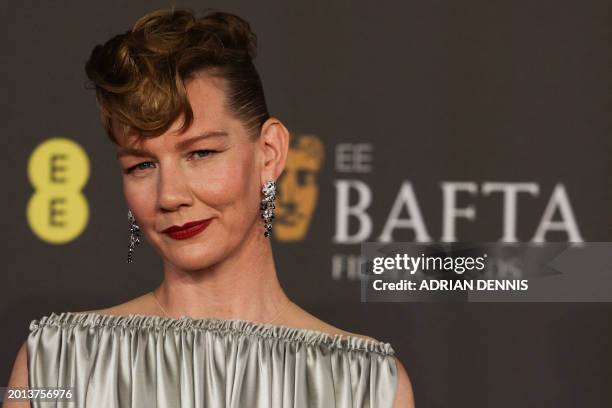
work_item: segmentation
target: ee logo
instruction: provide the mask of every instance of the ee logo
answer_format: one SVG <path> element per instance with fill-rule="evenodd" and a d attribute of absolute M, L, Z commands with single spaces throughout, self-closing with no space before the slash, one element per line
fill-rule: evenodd
<path fill-rule="evenodd" d="M 50 138 L 36 147 L 30 156 L 27 169 L 29 181 L 35 190 L 27 205 L 27 221 L 34 234 L 44 241 L 53 244 L 61 244 L 66 243 L 78 237 L 85 228 L 89 218 L 89 210 L 88 203 L 81 191 L 84 187 L 89 177 L 90 169 L 89 159 L 84 149 L 72 140 L 65 138 Z"/>

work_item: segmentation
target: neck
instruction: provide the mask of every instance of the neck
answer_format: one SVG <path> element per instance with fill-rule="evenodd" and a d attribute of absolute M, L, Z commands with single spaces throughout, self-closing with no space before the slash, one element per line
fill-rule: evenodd
<path fill-rule="evenodd" d="M 219 263 L 198 271 L 185 271 L 165 262 L 164 269 L 164 280 L 158 288 L 154 290 L 155 295 L 167 313 L 171 318 L 185 315 L 196 318 L 240 319 L 267 323 L 280 313 L 289 300 L 282 289 L 278 280 L 269 239 L 252 232 L 234 253 Z"/>

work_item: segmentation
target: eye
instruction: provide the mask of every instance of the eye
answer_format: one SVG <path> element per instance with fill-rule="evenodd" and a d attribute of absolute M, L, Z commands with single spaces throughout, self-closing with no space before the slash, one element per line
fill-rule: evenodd
<path fill-rule="evenodd" d="M 154 164 L 151 162 L 142 162 L 138 164 L 130 167 L 124 172 L 127 174 L 129 174 L 135 171 L 136 170 L 142 170 L 148 168 L 146 167 L 142 167 L 142 166 L 150 164 Z"/>
<path fill-rule="evenodd" d="M 153 165 L 153 162 L 142 162 L 140 163 L 135 165 L 128 168 L 125 172 L 127 174 L 133 173 L 134 171 L 139 170 L 144 170 L 150 166 L 148 165 Z M 190 153 L 190 155 L 195 155 L 197 159 L 198 158 L 209 156 L 214 153 L 217 153 L 217 151 L 204 149 L 205 150 L 197 150 Z"/>
<path fill-rule="evenodd" d="M 205 149 L 203 150 L 198 150 L 191 152 L 191 154 L 196 156 L 197 157 L 205 157 L 217 152 L 217 151 Z"/>

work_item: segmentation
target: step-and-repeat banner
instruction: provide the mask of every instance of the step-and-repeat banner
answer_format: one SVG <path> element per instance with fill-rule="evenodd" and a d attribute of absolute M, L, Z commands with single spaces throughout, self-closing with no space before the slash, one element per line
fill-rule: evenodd
<path fill-rule="evenodd" d="M 612 306 L 605 302 L 542 302 L 473 303 L 440 301 L 364 301 L 361 283 L 362 243 L 432 242 L 581 243 L 611 241 L 612 205 L 610 114 L 610 22 L 607 2 L 590 0 L 579 2 L 448 1 L 360 2 L 335 1 L 267 2 L 186 1 L 176 5 L 201 10 L 208 7 L 236 13 L 250 22 L 259 40 L 257 61 L 271 114 L 281 119 L 292 132 L 287 166 L 280 179 L 272 246 L 282 284 L 294 302 L 334 325 L 392 343 L 412 379 L 417 407 L 606 406 L 612 402 L 609 392 L 612 328 L 609 322 Z M 93 91 L 87 88 L 84 65 L 93 46 L 130 27 L 138 16 L 172 4 L 164 1 L 100 2 L 26 2 L 5 2 L 0 6 L 2 107 L 3 241 L 3 294 L 0 301 L 2 332 L 0 383 L 6 384 L 17 348 L 26 337 L 30 320 L 52 312 L 91 310 L 121 303 L 156 287 L 163 277 L 160 258 L 147 243 L 137 248 L 133 264 L 126 264 L 129 229 L 118 164 L 101 125 Z"/>

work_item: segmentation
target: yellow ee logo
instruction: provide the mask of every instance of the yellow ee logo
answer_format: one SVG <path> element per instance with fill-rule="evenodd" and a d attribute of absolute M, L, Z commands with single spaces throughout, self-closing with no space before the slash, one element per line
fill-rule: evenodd
<path fill-rule="evenodd" d="M 27 204 L 27 220 L 32 231 L 41 239 L 52 244 L 61 244 L 69 242 L 79 236 L 86 226 L 89 218 L 89 210 L 87 201 L 81 191 L 84 187 L 89 177 L 90 169 L 89 159 L 84 149 L 72 140 L 65 138 L 50 138 L 35 148 L 30 157 L 28 164 L 28 178 L 35 191 Z"/>

